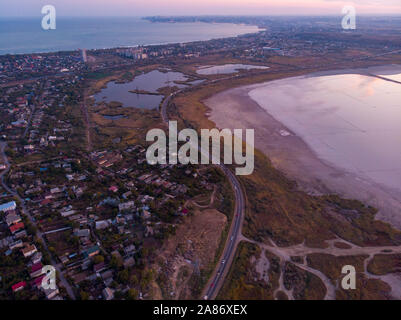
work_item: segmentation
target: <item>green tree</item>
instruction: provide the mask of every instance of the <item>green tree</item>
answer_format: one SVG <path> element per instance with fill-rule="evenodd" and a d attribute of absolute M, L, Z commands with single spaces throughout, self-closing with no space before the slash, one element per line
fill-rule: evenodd
<path fill-rule="evenodd" d="M 113 255 L 110 261 L 110 264 L 111 268 L 115 269 L 115 270 L 119 269 L 122 265 L 122 261 L 117 256 Z"/>
<path fill-rule="evenodd" d="M 134 288 L 132 288 L 128 290 L 128 295 L 127 293 L 128 299 L 129 300 L 136 300 L 138 296 L 138 291 Z"/>
<path fill-rule="evenodd" d="M 129 274 L 127 269 L 123 269 L 125 270 L 120 271 L 117 276 L 118 281 L 122 284 L 128 284 L 129 278 Z"/>
<path fill-rule="evenodd" d="M 104 257 L 102 255 L 99 255 L 95 256 L 93 260 L 95 264 L 98 264 L 104 262 Z"/>
<path fill-rule="evenodd" d="M 89 300 L 89 295 L 90 297 L 89 293 L 86 292 L 82 290 L 80 292 L 80 296 L 82 300 Z"/>
<path fill-rule="evenodd" d="M 130 278 L 130 284 L 131 286 L 135 286 L 138 285 L 138 279 L 136 275 L 134 273 Z"/>

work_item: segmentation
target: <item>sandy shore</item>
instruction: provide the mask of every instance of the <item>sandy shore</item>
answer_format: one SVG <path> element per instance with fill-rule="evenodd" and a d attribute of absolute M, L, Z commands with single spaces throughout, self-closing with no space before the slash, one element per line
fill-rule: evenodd
<path fill-rule="evenodd" d="M 302 189 L 312 194 L 335 193 L 347 198 L 357 199 L 376 207 L 380 210 L 376 218 L 390 223 L 401 230 L 401 193 L 383 186 L 368 179 L 346 171 L 324 161 L 306 144 L 302 138 L 294 134 L 261 107 L 248 95 L 250 91 L 264 86 L 267 84 L 257 84 L 228 90 L 213 96 L 204 102 L 210 110 L 208 115 L 218 128 L 242 129 L 255 128 L 255 146 L 270 158 L 274 166 L 283 172 L 290 178 L 296 180 Z M 392 74 L 396 71 L 401 73 L 401 66 L 390 65 L 390 66 L 375 67 L 364 69 L 342 70 L 314 73 L 305 77 L 311 77 L 340 74 L 374 74 L 381 75 Z M 282 133 L 286 131 L 292 133 L 289 137 Z"/>

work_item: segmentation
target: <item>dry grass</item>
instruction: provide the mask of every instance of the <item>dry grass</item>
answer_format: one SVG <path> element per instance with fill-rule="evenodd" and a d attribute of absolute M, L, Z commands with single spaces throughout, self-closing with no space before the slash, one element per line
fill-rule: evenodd
<path fill-rule="evenodd" d="M 287 290 L 292 290 L 293 295 L 296 300 L 323 300 L 326 294 L 327 289 L 321 279 L 313 274 L 298 267 L 291 263 L 286 263 L 284 270 L 284 275 L 283 280 Z"/>
<path fill-rule="evenodd" d="M 378 275 L 383 275 L 391 273 L 401 272 L 401 254 L 386 255 L 382 254 L 377 254 L 379 255 L 375 255 L 368 265 L 368 271 L 373 274 Z"/>
<path fill-rule="evenodd" d="M 255 263 L 250 261 L 259 259 L 262 252 L 257 245 L 246 242 L 240 242 L 226 280 L 217 297 L 217 299 L 231 300 L 273 300 L 274 287 L 270 284 L 266 284 L 262 281 L 255 280 L 258 276 L 255 267 Z"/>
<path fill-rule="evenodd" d="M 328 277 L 334 283 L 338 280 L 342 279 L 343 275 L 341 273 L 343 266 L 347 265 L 351 265 L 355 267 L 357 273 L 364 273 L 364 260 L 368 258 L 368 255 L 352 256 L 341 256 L 337 257 L 332 255 L 326 254 L 311 254 L 307 256 L 308 267 L 309 266 L 312 268 L 320 271 Z"/>

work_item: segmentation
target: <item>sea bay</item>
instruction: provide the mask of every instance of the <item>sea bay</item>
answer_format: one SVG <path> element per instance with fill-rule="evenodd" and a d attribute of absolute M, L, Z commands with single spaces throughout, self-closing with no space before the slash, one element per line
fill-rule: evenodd
<path fill-rule="evenodd" d="M 80 48 L 91 49 L 97 49 L 155 44 L 177 43 L 199 41 L 237 36 L 243 34 L 258 32 L 258 27 L 254 26 L 229 23 L 204 23 L 200 22 L 182 23 L 155 23 L 136 17 L 57 17 L 56 30 L 43 30 L 41 26 L 42 16 L 28 18 L 0 18 L 0 54 L 17 54 L 76 50 Z"/>

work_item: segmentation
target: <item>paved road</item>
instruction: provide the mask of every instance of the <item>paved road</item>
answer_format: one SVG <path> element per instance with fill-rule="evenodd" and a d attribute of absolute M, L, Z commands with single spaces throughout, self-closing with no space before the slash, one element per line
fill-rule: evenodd
<path fill-rule="evenodd" d="M 234 190 L 236 203 L 235 204 L 234 216 L 223 253 L 210 279 L 204 292 L 204 299 L 214 299 L 218 293 L 222 286 L 232 263 L 242 230 L 243 219 L 245 214 L 245 198 L 239 182 L 236 176 L 228 169 L 224 165 L 220 165 L 220 167 L 229 180 Z"/>
<path fill-rule="evenodd" d="M 238 179 L 224 164 L 220 164 L 219 166 L 229 180 L 233 188 L 235 196 L 235 206 L 234 215 L 226 242 L 223 253 L 219 260 L 213 273 L 204 291 L 204 299 L 214 299 L 218 293 L 224 282 L 225 278 L 232 263 L 236 248 L 239 241 L 239 237 L 241 234 L 243 219 L 245 212 L 245 197 Z M 182 92 L 186 89 L 181 89 L 170 95 L 163 101 L 160 112 L 163 120 L 167 125 L 168 119 L 167 109 L 170 102 L 173 97 Z M 211 81 L 208 83 L 213 83 L 238 77 L 239 76 L 234 76 L 226 78 Z M 209 153 L 203 150 L 199 147 L 200 152 L 208 155 Z"/>
<path fill-rule="evenodd" d="M 53 230 L 47 231 L 42 234 L 46 235 L 48 234 L 57 233 L 63 231 L 69 230 L 73 228 L 70 227 L 63 227 L 65 228 L 61 228 Z"/>
<path fill-rule="evenodd" d="M 21 207 L 21 212 L 28 218 L 31 223 L 37 229 L 36 235 L 41 241 L 45 249 L 49 254 L 51 258 L 51 264 L 57 271 L 58 276 L 60 281 L 62 285 L 66 290 L 68 294 L 71 299 L 75 299 L 74 293 L 70 285 L 64 277 L 62 272 L 61 267 L 52 257 L 49 251 L 45 240 L 43 234 L 39 229 L 36 224 L 36 222 L 30 214 L 26 207 L 24 199 L 20 197 L 18 193 L 7 186 L 4 180 L 5 175 L 9 172 L 10 168 L 10 164 L 7 157 L 5 153 L 5 149 L 7 145 L 7 143 L 1 140 L 0 145 L 0 152 L 4 162 L 7 168 L 0 173 L 0 181 L 4 189 L 10 194 L 19 200 Z"/>

